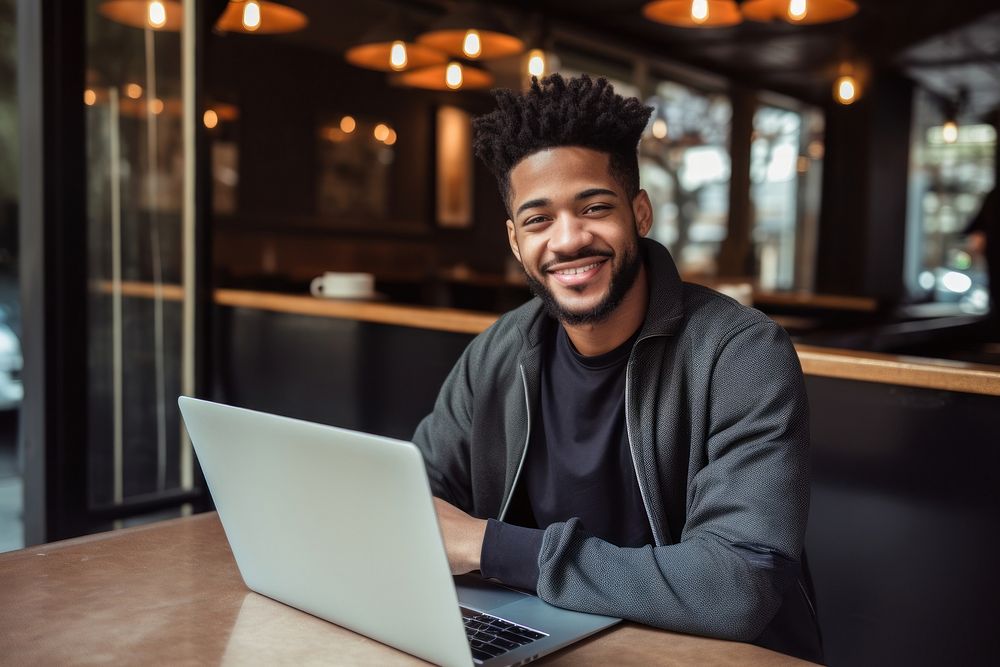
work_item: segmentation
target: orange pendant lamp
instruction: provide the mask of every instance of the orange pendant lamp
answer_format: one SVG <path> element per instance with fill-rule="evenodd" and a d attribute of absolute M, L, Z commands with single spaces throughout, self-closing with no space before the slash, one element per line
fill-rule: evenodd
<path fill-rule="evenodd" d="M 447 55 L 440 51 L 415 42 L 413 38 L 419 30 L 418 26 L 400 12 L 396 12 L 385 21 L 381 22 L 363 35 L 357 43 L 345 52 L 345 58 L 350 64 L 360 67 L 380 71 L 401 71 L 445 64 L 448 60 Z"/>
<path fill-rule="evenodd" d="M 812 24 L 827 23 L 846 19 L 852 16 L 859 10 L 855 0 L 745 0 L 741 7 L 744 17 L 749 20 L 764 22 L 781 20 L 794 24 Z"/>
<path fill-rule="evenodd" d="M 449 91 L 483 89 L 491 87 L 495 80 L 494 76 L 488 71 L 470 64 L 458 62 L 453 60 L 443 65 L 438 65 L 404 72 L 394 76 L 393 80 L 399 84 L 411 87 L 432 90 Z"/>
<path fill-rule="evenodd" d="M 179 32 L 182 26 L 182 4 L 176 0 L 107 0 L 99 5 L 98 10 L 101 15 L 118 23 L 137 28 L 149 28 L 162 31 Z"/>
<path fill-rule="evenodd" d="M 271 34 L 295 32 L 306 27 L 309 21 L 304 13 L 290 7 L 265 0 L 231 0 L 215 25 L 217 29 L 227 32 L 239 32 L 249 34 Z"/>
<path fill-rule="evenodd" d="M 469 60 L 483 60 L 503 57 L 522 53 L 525 49 L 524 41 L 513 34 L 501 18 L 485 4 L 475 3 L 454 10 L 432 24 L 430 29 L 418 36 L 417 41 L 424 45 L 444 52 L 452 56 Z"/>
<path fill-rule="evenodd" d="M 645 5 L 642 10 L 647 19 L 675 27 L 696 28 L 716 28 L 736 25 L 742 22 L 742 16 L 735 0 L 656 0 Z"/>

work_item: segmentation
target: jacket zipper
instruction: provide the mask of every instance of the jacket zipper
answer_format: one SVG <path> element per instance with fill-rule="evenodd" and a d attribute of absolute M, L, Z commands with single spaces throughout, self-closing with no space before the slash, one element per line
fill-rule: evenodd
<path fill-rule="evenodd" d="M 631 361 L 631 357 L 626 368 L 625 405 L 626 412 L 625 416 L 626 434 L 632 459 L 633 466 L 647 518 L 654 538 L 655 546 L 661 546 L 661 540 L 654 524 L 648 502 L 646 489 L 643 483 L 643 479 L 640 474 L 631 432 L 629 414 L 631 404 L 629 386 L 630 388 Z M 662 334 L 656 334 L 638 339 L 633 347 L 633 352 L 638 344 L 644 340 L 655 337 L 660 337 L 665 336 Z"/>
<path fill-rule="evenodd" d="M 503 521 L 509 508 L 510 503 L 513 497 L 526 457 L 530 440 L 531 426 L 531 413 L 526 374 L 522 363 L 519 363 L 519 367 L 524 391 L 527 419 L 527 431 L 525 440 L 525 444 L 510 492 L 503 504 L 498 520 Z"/>

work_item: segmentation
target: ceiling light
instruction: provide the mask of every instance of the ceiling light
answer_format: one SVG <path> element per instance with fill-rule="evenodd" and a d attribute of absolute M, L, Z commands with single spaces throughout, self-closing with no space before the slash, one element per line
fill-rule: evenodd
<path fill-rule="evenodd" d="M 645 5 L 642 10 L 645 17 L 653 21 L 676 27 L 697 27 L 712 28 L 730 26 L 738 24 L 743 20 L 735 0 L 656 0 Z"/>
<path fill-rule="evenodd" d="M 385 20 L 380 22 L 361 36 L 356 43 L 345 52 L 345 59 L 351 64 L 363 68 L 389 72 L 406 70 L 447 63 L 447 55 L 437 50 L 414 42 L 414 38 L 420 27 L 398 11 Z"/>
<path fill-rule="evenodd" d="M 836 81 L 834 88 L 834 96 L 837 102 L 844 105 L 849 105 L 856 101 L 858 94 L 858 87 L 857 82 L 851 74 L 841 75 Z"/>
<path fill-rule="evenodd" d="M 452 61 L 446 65 L 436 65 L 419 69 L 412 69 L 393 76 L 393 81 L 406 86 L 434 90 L 449 91 L 447 90 L 485 89 L 491 87 L 495 80 L 490 72 L 475 66 Z"/>
<path fill-rule="evenodd" d="M 480 56 L 482 52 L 482 43 L 478 31 L 474 30 L 468 30 L 465 35 L 463 42 L 463 55 L 470 58 L 476 58 Z"/>
<path fill-rule="evenodd" d="M 241 32 L 249 34 L 270 34 L 294 32 L 305 28 L 309 22 L 305 14 L 298 10 L 278 3 L 265 0 L 230 0 L 224 11 L 215 24 L 217 29 L 227 32 Z"/>
<path fill-rule="evenodd" d="M 246 0 L 243 4 L 241 20 L 243 28 L 248 31 L 255 32 L 261 27 L 261 10 L 260 6 L 256 0 Z"/>
<path fill-rule="evenodd" d="M 534 76 L 540 78 L 544 76 L 546 69 L 546 65 L 545 52 L 540 49 L 534 49 L 530 51 L 527 68 L 530 76 Z"/>
<path fill-rule="evenodd" d="M 952 119 L 948 119 L 942 126 L 941 130 L 942 138 L 945 143 L 952 144 L 957 143 L 959 132 L 957 122 Z"/>
<path fill-rule="evenodd" d="M 524 42 L 511 31 L 503 20 L 487 5 L 475 3 L 452 11 L 433 23 L 429 30 L 419 35 L 417 41 L 426 46 L 437 49 L 453 56 L 475 59 L 492 59 L 522 53 L 525 48 Z"/>
<path fill-rule="evenodd" d="M 172 31 L 179 31 L 182 24 L 182 7 L 181 2 L 174 0 L 107 0 L 98 5 L 98 10 L 101 15 L 118 23 L 137 28 L 151 28 L 155 30 Z"/>
<path fill-rule="evenodd" d="M 767 22 L 779 20 L 797 24 L 811 24 L 826 23 L 846 19 L 854 15 L 858 10 L 858 4 L 853 0 L 745 0 L 740 7 L 744 17 L 749 20 Z"/>

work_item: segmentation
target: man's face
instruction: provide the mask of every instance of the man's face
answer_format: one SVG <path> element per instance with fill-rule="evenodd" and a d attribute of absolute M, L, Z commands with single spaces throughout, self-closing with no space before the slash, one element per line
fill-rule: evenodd
<path fill-rule="evenodd" d="M 551 315 L 567 325 L 600 323 L 613 312 L 633 286 L 641 267 L 638 239 L 648 232 L 652 219 L 648 197 L 643 191 L 631 202 L 620 184 L 609 174 L 609 154 L 581 147 L 558 147 L 540 151 L 522 160 L 510 172 L 512 219 L 506 222 L 512 251 L 524 269 L 532 291 L 542 299 Z"/>

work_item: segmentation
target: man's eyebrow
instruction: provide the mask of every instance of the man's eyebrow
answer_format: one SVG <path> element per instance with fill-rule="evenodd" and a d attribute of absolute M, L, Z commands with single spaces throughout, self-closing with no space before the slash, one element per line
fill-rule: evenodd
<path fill-rule="evenodd" d="M 609 189 L 603 188 L 589 188 L 577 194 L 574 199 L 578 201 L 601 195 L 605 196 L 618 197 L 617 193 Z M 544 198 L 539 198 L 525 202 L 518 207 L 515 216 L 520 214 L 528 209 L 551 205 L 551 200 Z"/>
<path fill-rule="evenodd" d="M 604 188 L 590 188 L 579 193 L 574 197 L 577 201 L 600 195 L 612 196 L 617 198 L 619 196 L 614 191 Z"/>
<path fill-rule="evenodd" d="M 549 205 L 552 202 L 548 199 L 540 198 L 538 199 L 530 200 L 522 204 L 518 208 L 515 215 L 520 215 L 524 211 L 531 208 L 541 207 Z"/>

